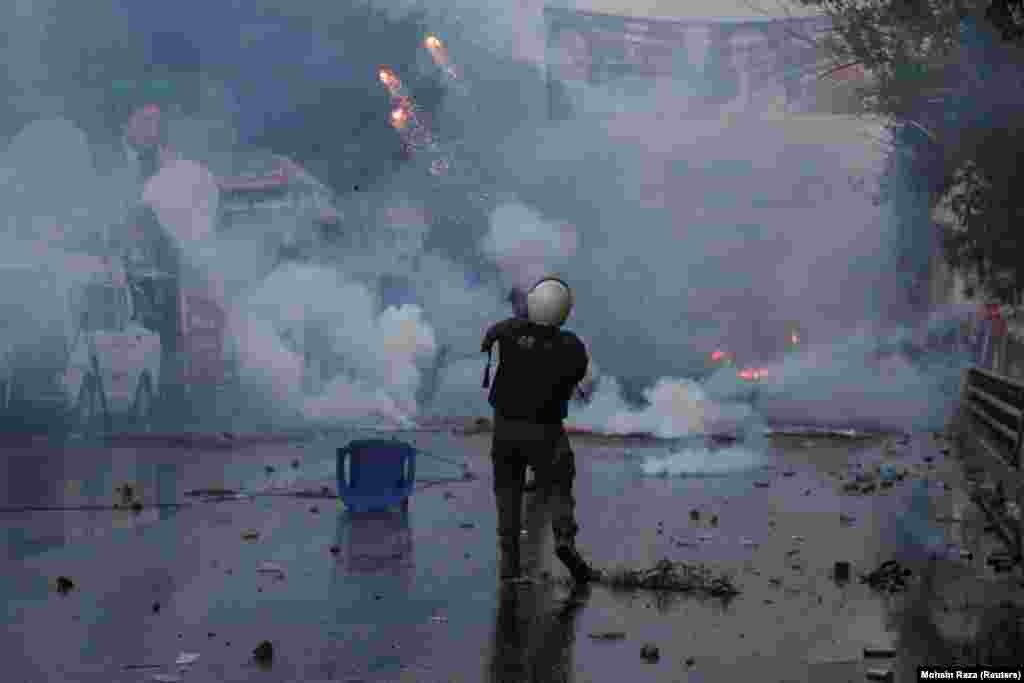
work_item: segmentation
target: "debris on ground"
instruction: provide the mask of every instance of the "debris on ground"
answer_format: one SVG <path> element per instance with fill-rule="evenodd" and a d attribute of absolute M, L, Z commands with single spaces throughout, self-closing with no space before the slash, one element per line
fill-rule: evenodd
<path fill-rule="evenodd" d="M 298 469 L 300 465 L 300 461 L 298 458 L 294 458 L 291 462 L 291 465 L 293 469 Z"/>
<path fill-rule="evenodd" d="M 855 517 L 840 512 L 840 524 L 847 526 L 852 525 L 855 521 Z"/>
<path fill-rule="evenodd" d="M 62 595 L 66 595 L 76 587 L 73 581 L 67 577 L 63 576 L 59 576 L 55 583 L 57 592 Z"/>
<path fill-rule="evenodd" d="M 850 578 L 851 566 L 848 561 L 836 561 L 833 568 L 833 577 L 835 581 L 842 582 L 848 581 Z"/>
<path fill-rule="evenodd" d="M 264 640 L 257 645 L 253 652 L 253 657 L 256 662 L 262 665 L 269 665 L 273 659 L 273 645 L 268 641 Z"/>
<path fill-rule="evenodd" d="M 688 667 L 690 667 L 694 665 L 695 661 L 693 657 L 688 657 L 684 660 L 684 664 Z"/>
<path fill-rule="evenodd" d="M 161 608 L 161 604 L 158 602 L 154 602 L 152 605 L 152 612 L 155 614 L 159 612 Z"/>
<path fill-rule="evenodd" d="M 331 547 L 330 545 L 329 551 L 332 555 L 336 555 L 340 553 L 340 547 L 336 545 L 332 545 Z"/>
<path fill-rule="evenodd" d="M 864 648 L 864 658 L 893 658 L 896 654 L 895 649 L 886 647 L 871 647 L 867 648 Z"/>
<path fill-rule="evenodd" d="M 602 574 L 602 580 L 614 589 L 628 590 L 633 589 L 645 589 L 686 593 L 697 592 L 716 597 L 731 597 L 741 593 L 726 575 L 714 576 L 711 570 L 701 565 L 679 562 L 673 562 L 664 558 L 652 568 L 647 570 L 620 569 Z"/>
<path fill-rule="evenodd" d="M 770 482 L 769 482 L 765 480 L 758 480 L 754 482 L 754 486 L 758 488 L 765 488 L 770 487 Z"/>
<path fill-rule="evenodd" d="M 881 669 L 868 669 L 866 672 L 866 679 L 873 681 L 894 681 L 894 675 L 891 670 Z"/>
<path fill-rule="evenodd" d="M 700 517 L 700 514 L 699 510 L 695 509 L 691 509 L 691 510 L 689 514 L 691 520 L 694 521 L 699 521 Z"/>
<path fill-rule="evenodd" d="M 268 476 L 276 472 L 276 468 L 274 466 L 270 465 L 265 465 L 264 470 L 265 472 Z"/>
<path fill-rule="evenodd" d="M 465 529 L 472 529 L 476 527 L 475 523 L 471 522 L 463 522 L 465 523 L 460 523 L 460 528 Z"/>
<path fill-rule="evenodd" d="M 285 570 L 282 566 L 275 563 L 267 562 L 261 562 L 257 568 L 257 573 L 272 574 L 279 578 L 284 578 L 285 574 Z"/>
<path fill-rule="evenodd" d="M 718 515 L 712 515 L 712 516 L 709 522 L 711 527 L 717 527 L 719 523 L 719 519 Z"/>
<path fill-rule="evenodd" d="M 447 623 L 448 619 L 444 616 L 432 616 L 430 620 L 434 623 Z"/>
<path fill-rule="evenodd" d="M 234 497 L 240 495 L 237 491 L 229 489 L 213 487 L 214 488 L 205 488 L 189 490 L 185 492 L 185 496 L 190 497 Z"/>
<path fill-rule="evenodd" d="M 185 652 L 179 654 L 175 662 L 176 665 L 181 666 L 187 666 L 197 661 L 201 656 L 197 653 L 183 653 Z"/>
<path fill-rule="evenodd" d="M 893 593 L 905 590 L 907 578 L 912 575 L 911 570 L 903 567 L 896 561 L 892 560 L 885 562 L 872 572 L 861 576 L 860 582 L 868 584 L 872 589 L 885 592 Z"/>
<path fill-rule="evenodd" d="M 143 504 L 140 501 L 136 500 L 132 502 L 130 507 L 133 512 L 137 513 L 141 512 L 143 508 Z"/>
<path fill-rule="evenodd" d="M 319 510 L 318 506 L 314 505 L 310 507 L 309 511 L 314 514 L 320 513 L 319 512 Z"/>
<path fill-rule="evenodd" d="M 608 632 L 598 632 L 589 634 L 590 639 L 605 641 L 615 641 L 625 639 L 627 633 L 619 631 L 610 631 Z"/>
<path fill-rule="evenodd" d="M 449 491 L 445 491 L 442 497 L 446 500 L 451 500 L 455 498 L 455 495 Z"/>
<path fill-rule="evenodd" d="M 183 677 L 173 674 L 158 673 L 152 676 L 152 680 L 157 683 L 180 683 L 184 680 Z"/>
<path fill-rule="evenodd" d="M 655 662 L 659 660 L 660 656 L 659 648 L 652 644 L 646 644 L 641 647 L 640 657 L 649 662 Z"/>
<path fill-rule="evenodd" d="M 248 541 L 257 540 L 260 535 L 258 531 L 254 530 L 244 530 L 241 535 L 243 539 Z"/>

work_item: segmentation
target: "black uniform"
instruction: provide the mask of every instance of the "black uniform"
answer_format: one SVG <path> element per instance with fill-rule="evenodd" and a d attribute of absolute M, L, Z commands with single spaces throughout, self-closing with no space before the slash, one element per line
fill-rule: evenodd
<path fill-rule="evenodd" d="M 502 575 L 507 579 L 519 574 L 518 548 L 525 469 L 528 464 L 535 470 L 539 482 L 549 491 L 553 514 L 552 526 L 561 559 L 564 549 L 575 555 L 574 541 L 578 528 L 575 520 L 572 487 L 575 474 L 574 457 L 563 424 L 574 389 L 585 376 L 589 361 L 585 346 L 574 333 L 537 324 L 521 318 L 511 318 L 490 327 L 481 346 L 488 353 L 496 341 L 500 346 L 500 363 L 488 398 L 495 414 L 492 454 L 499 537 L 503 554 Z M 580 568 L 570 567 L 578 581 L 585 575 Z"/>

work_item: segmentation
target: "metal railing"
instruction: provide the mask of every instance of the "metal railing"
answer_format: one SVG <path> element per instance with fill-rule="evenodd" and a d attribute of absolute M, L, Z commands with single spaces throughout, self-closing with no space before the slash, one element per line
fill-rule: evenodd
<path fill-rule="evenodd" d="M 1021 500 L 1024 493 L 1024 469 L 1022 465 L 1022 449 L 1024 445 L 1024 383 L 979 367 L 971 367 L 965 373 L 962 389 L 958 430 L 968 475 L 978 484 L 971 496 L 986 513 L 1015 556 L 1020 559 L 1022 549 Z"/>

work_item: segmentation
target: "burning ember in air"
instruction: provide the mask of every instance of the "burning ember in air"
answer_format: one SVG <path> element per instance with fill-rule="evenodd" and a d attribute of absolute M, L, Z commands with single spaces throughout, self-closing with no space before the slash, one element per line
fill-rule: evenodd
<path fill-rule="evenodd" d="M 392 101 L 392 110 L 389 117 L 391 125 L 398 133 L 406 150 L 411 153 L 426 152 L 433 158 L 429 165 L 429 172 L 435 176 L 445 174 L 451 165 L 439 148 L 431 132 L 418 115 L 418 107 L 399 77 L 391 68 L 383 66 L 378 69 L 378 79 L 388 91 Z"/>
<path fill-rule="evenodd" d="M 424 46 L 430 54 L 436 66 L 441 69 L 450 81 L 459 81 L 459 76 L 458 71 L 452 62 L 446 48 L 441 40 L 437 36 L 429 35 L 424 40 Z"/>
<path fill-rule="evenodd" d="M 767 377 L 767 370 L 762 368 L 749 368 L 740 371 L 738 374 L 741 379 L 748 381 L 759 381 Z"/>

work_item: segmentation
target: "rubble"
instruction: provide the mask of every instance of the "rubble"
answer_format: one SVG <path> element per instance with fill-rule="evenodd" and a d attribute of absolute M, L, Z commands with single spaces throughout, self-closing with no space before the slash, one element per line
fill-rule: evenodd
<path fill-rule="evenodd" d="M 699 521 L 700 517 L 700 514 L 699 510 L 695 509 L 691 509 L 691 510 L 689 514 L 691 520 L 694 521 Z"/>
<path fill-rule="evenodd" d="M 894 676 L 892 670 L 882 669 L 868 669 L 866 672 L 866 679 L 873 681 L 894 681 Z"/>
<path fill-rule="evenodd" d="M 590 638 L 596 640 L 609 641 L 613 641 L 625 639 L 627 633 L 618 631 L 611 631 L 607 632 L 601 632 L 588 634 Z"/>
<path fill-rule="evenodd" d="M 614 589 L 646 589 L 686 593 L 697 592 L 716 597 L 733 597 L 740 592 L 732 583 L 729 577 L 724 575 L 713 576 L 711 570 L 703 566 L 662 559 L 653 568 L 646 570 L 621 569 L 603 574 L 601 579 Z"/>
<path fill-rule="evenodd" d="M 876 647 L 872 648 L 864 648 L 864 658 L 893 658 L 896 654 L 895 649 L 884 647 Z"/>
<path fill-rule="evenodd" d="M 270 664 L 273 659 L 273 645 L 268 641 L 264 640 L 257 645 L 253 652 L 253 658 L 258 663 L 265 666 Z"/>
<path fill-rule="evenodd" d="M 258 539 L 260 535 L 258 531 L 254 530 L 244 530 L 241 535 L 243 539 L 249 541 Z"/>
<path fill-rule="evenodd" d="M 56 580 L 55 584 L 57 592 L 62 595 L 66 595 L 76 587 L 73 581 L 67 577 L 63 576 L 59 576 Z"/>
<path fill-rule="evenodd" d="M 849 562 L 845 561 L 836 561 L 833 568 L 833 577 L 836 582 L 844 582 L 850 579 L 851 566 Z"/>
<path fill-rule="evenodd" d="M 891 560 L 885 562 L 872 572 L 861 576 L 860 582 L 865 583 L 875 590 L 892 593 L 903 591 L 906 587 L 906 579 L 912 575 L 911 569 L 903 568 L 897 561 Z"/>
<path fill-rule="evenodd" d="M 754 482 L 754 486 L 758 488 L 766 488 L 770 487 L 770 482 L 769 482 L 765 480 L 758 480 Z"/>
<path fill-rule="evenodd" d="M 657 662 L 660 658 L 659 648 L 652 644 L 646 644 L 641 647 L 640 657 L 649 662 Z"/>
<path fill-rule="evenodd" d="M 718 515 L 712 515 L 712 516 L 709 522 L 711 527 L 717 527 L 719 523 L 719 519 Z"/>
<path fill-rule="evenodd" d="M 175 664 L 179 666 L 187 666 L 197 661 L 201 656 L 197 653 L 186 653 L 182 652 L 184 653 L 180 653 L 176 660 Z"/>
<path fill-rule="evenodd" d="M 152 613 L 156 614 L 159 613 L 159 612 L 161 608 L 161 604 L 158 602 L 154 602 L 152 605 Z"/>

